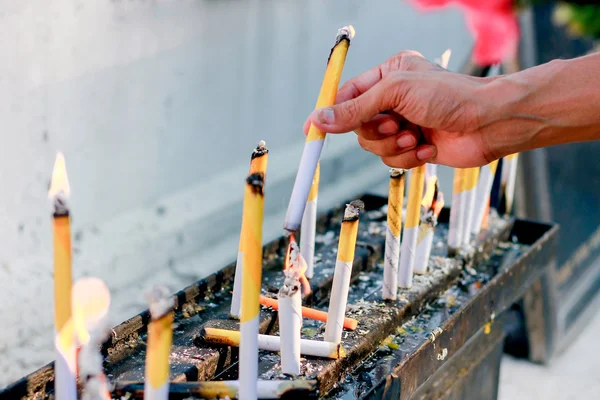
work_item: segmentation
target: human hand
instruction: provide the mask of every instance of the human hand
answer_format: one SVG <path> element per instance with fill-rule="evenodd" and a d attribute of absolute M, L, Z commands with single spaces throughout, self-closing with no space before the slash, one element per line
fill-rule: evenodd
<path fill-rule="evenodd" d="M 486 164 L 496 158 L 496 153 L 490 147 L 489 138 L 481 133 L 482 119 L 482 105 L 486 100 L 479 89 L 495 78 L 477 78 L 450 72 L 428 61 L 416 52 L 404 51 L 397 54 L 382 64 L 346 82 L 339 90 L 335 105 L 314 111 L 304 125 L 304 131 L 307 132 L 311 122 L 325 133 L 342 133 L 353 131 L 358 135 L 358 142 L 364 149 L 378 155 L 387 166 L 399 168 L 412 168 L 428 162 L 458 167 L 472 167 Z"/>

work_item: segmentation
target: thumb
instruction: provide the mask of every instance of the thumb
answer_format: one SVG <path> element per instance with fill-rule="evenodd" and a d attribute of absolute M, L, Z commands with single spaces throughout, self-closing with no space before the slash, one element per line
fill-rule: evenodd
<path fill-rule="evenodd" d="M 329 133 L 346 133 L 358 129 L 365 122 L 369 121 L 374 117 L 384 111 L 393 108 L 386 104 L 386 98 L 390 97 L 385 95 L 385 86 L 382 80 L 366 92 L 357 97 L 333 106 L 315 110 L 310 117 L 311 121 L 319 130 Z"/>

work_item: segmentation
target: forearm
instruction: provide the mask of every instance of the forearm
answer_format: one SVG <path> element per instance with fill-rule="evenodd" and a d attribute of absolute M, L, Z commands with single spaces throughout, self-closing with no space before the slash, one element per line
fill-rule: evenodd
<path fill-rule="evenodd" d="M 552 145 L 595 140 L 600 139 L 600 53 L 571 60 L 559 60 L 500 78 L 482 86 L 480 96 L 479 129 L 492 159 L 513 153 Z"/>

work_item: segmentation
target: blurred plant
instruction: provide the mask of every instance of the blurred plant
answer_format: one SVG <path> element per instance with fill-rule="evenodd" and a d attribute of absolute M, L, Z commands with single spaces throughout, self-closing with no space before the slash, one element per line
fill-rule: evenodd
<path fill-rule="evenodd" d="M 600 39 L 600 4 L 582 4 L 584 1 L 562 2 L 558 4 L 554 11 L 553 17 L 553 21 L 558 25 L 566 27 L 568 33 L 573 36 L 584 37 L 589 37 L 595 40 Z"/>
<path fill-rule="evenodd" d="M 454 3 L 464 10 L 467 25 L 475 40 L 473 55 L 474 62 L 479 65 L 492 65 L 515 56 L 517 51 L 519 36 L 519 29 L 515 4 L 514 0 L 411 0 L 416 7 L 422 10 L 428 10 L 443 7 Z"/>
<path fill-rule="evenodd" d="M 538 4 L 556 2 L 549 0 L 409 0 L 418 8 L 425 11 L 455 4 L 464 10 L 467 24 L 475 40 L 473 52 L 473 61 L 479 65 L 490 65 L 509 60 L 515 56 L 518 47 L 519 35 L 519 29 L 517 15 L 520 10 Z M 559 3 L 555 10 L 553 21 L 559 25 L 565 25 L 570 33 L 577 36 L 588 36 L 594 39 L 600 39 L 600 4 L 593 4 L 588 0 L 566 0 Z"/>

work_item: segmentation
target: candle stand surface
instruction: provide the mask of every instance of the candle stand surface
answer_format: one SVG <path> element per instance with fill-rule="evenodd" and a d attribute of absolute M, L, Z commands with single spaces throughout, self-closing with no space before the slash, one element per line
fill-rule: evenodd
<path fill-rule="evenodd" d="M 358 329 L 344 332 L 342 338 L 345 356 L 338 359 L 303 357 L 301 379 L 307 381 L 304 387 L 283 392 L 281 398 L 398 399 L 425 399 L 436 398 L 459 399 L 496 399 L 500 361 L 512 307 L 524 297 L 546 273 L 553 260 L 557 226 L 507 218 L 491 217 L 488 231 L 481 232 L 475 246 L 455 258 L 447 258 L 448 209 L 443 211 L 436 229 L 428 275 L 415 275 L 413 288 L 399 290 L 398 300 L 391 302 L 381 301 L 387 198 L 368 194 L 361 196 L 367 209 L 361 217 L 349 299 L 347 316 L 359 320 Z M 171 399 L 198 399 L 198 381 L 236 380 L 238 376 L 238 348 L 210 345 L 203 341 L 204 327 L 239 330 L 239 323 L 228 317 L 235 264 L 231 265 L 175 294 L 175 325 L 171 358 Z M 114 384 L 113 398 L 142 398 L 147 327 L 150 320 L 149 312 L 145 311 L 114 328 L 108 341 L 102 348 L 107 378 Z M 305 302 L 308 306 L 327 310 L 343 209 L 343 205 L 325 213 L 318 218 L 313 294 Z M 49 364 L 0 392 L 0 399 L 53 399 L 53 365 Z M 281 270 L 288 240 L 282 237 L 264 246 L 263 295 L 277 294 L 283 278 Z M 261 350 L 259 372 L 261 380 L 290 380 L 294 378 L 281 374 L 279 354 Z M 262 307 L 260 333 L 278 334 L 277 311 Z M 325 326 L 322 322 L 304 319 L 302 334 L 303 339 L 322 340 Z M 544 318 L 548 311 L 542 306 L 541 322 L 536 334 L 551 344 L 552 321 Z"/>

